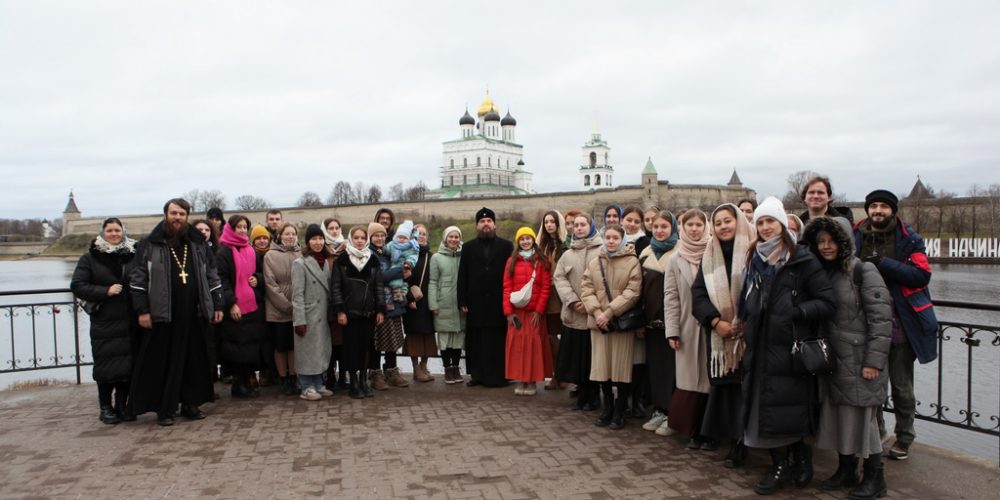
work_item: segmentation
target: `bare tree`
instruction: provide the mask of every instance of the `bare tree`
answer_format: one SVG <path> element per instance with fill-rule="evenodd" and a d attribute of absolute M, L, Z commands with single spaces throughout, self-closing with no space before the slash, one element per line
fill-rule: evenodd
<path fill-rule="evenodd" d="M 322 206 L 323 204 L 321 199 L 317 193 L 310 191 L 306 191 L 308 192 L 303 193 L 296 203 L 296 207 L 315 207 Z"/>
<path fill-rule="evenodd" d="M 402 196 L 398 199 L 405 201 L 420 201 L 424 199 L 427 191 L 427 187 L 423 181 L 418 181 L 418 183 L 411 187 L 406 189 Z"/>
<path fill-rule="evenodd" d="M 386 198 L 388 201 L 403 200 L 405 195 L 403 184 L 400 182 L 389 187 L 388 193 Z"/>
<path fill-rule="evenodd" d="M 234 202 L 239 210 L 251 211 L 264 210 L 270 208 L 271 204 L 266 200 L 260 197 L 252 195 L 241 195 L 235 198 Z"/>
<path fill-rule="evenodd" d="M 991 184 L 986 191 L 986 207 L 988 210 L 988 215 L 990 231 L 990 237 L 995 238 L 997 237 L 997 223 L 1000 218 L 1000 195 L 1000 184 Z"/>
<path fill-rule="evenodd" d="M 365 203 L 379 203 L 382 199 L 382 192 L 380 187 L 376 184 L 373 184 L 368 190 L 366 194 Z"/>
<path fill-rule="evenodd" d="M 338 181 L 332 189 L 330 194 L 327 198 L 327 205 L 342 205 L 351 203 L 352 193 L 351 185 L 345 181 Z"/>
<path fill-rule="evenodd" d="M 218 190 L 210 190 L 206 191 L 201 191 L 199 194 L 198 206 L 203 207 L 206 211 L 211 208 L 216 208 L 225 209 L 226 205 L 225 196 Z"/>
<path fill-rule="evenodd" d="M 802 170 L 789 175 L 786 180 L 788 186 L 788 190 L 782 198 L 782 202 L 786 210 L 791 209 L 799 209 L 806 208 L 801 198 L 801 193 L 809 179 L 819 174 L 812 171 L 806 170 Z"/>
<path fill-rule="evenodd" d="M 367 197 L 368 191 L 368 186 L 365 182 L 357 181 L 352 188 L 351 203 L 364 203 Z"/>
<path fill-rule="evenodd" d="M 197 189 L 192 189 L 182 195 L 182 198 L 186 200 L 191 206 L 191 212 L 197 212 L 201 206 L 200 203 L 200 191 Z"/>

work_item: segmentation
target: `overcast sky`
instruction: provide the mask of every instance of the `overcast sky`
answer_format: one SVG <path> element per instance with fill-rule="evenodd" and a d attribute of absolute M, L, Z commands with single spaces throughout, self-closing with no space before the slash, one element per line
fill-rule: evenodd
<path fill-rule="evenodd" d="M 1000 5 L 995 2 L 664 2 L 454 2 L 46 1 L 0 2 L 0 172 L 3 176 L 0 217 L 59 217 L 71 188 L 84 216 L 157 212 L 165 199 L 195 189 L 220 189 L 228 198 L 255 193 L 277 206 L 291 206 L 305 190 L 325 198 L 336 181 L 440 185 L 441 142 L 459 137 L 458 120 L 467 106 L 474 114 L 487 88 L 501 108 L 518 118 L 517 136 L 539 192 L 576 189 L 581 147 L 593 130 L 595 115 L 609 144 L 618 184 L 637 183 L 646 158 L 651 156 L 662 179 L 677 183 L 725 183 L 734 169 L 761 197 L 785 192 L 787 175 L 806 168 L 831 175 L 836 191 L 858 200 L 876 186 L 906 193 L 919 175 L 929 186 L 964 194 L 972 184 L 1000 183 L 994 169 L 1000 165 Z"/>

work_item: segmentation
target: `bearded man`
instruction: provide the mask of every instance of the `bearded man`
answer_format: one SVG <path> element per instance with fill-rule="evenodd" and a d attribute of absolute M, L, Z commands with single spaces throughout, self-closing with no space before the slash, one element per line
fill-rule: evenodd
<path fill-rule="evenodd" d="M 908 459 L 908 451 L 915 437 L 914 424 L 916 405 L 914 390 L 914 360 L 923 364 L 936 360 L 938 325 L 927 286 L 931 277 L 931 271 L 922 237 L 898 216 L 898 198 L 889 191 L 880 189 L 869 193 L 865 200 L 865 210 L 868 216 L 855 226 L 854 236 L 857 256 L 876 265 L 890 292 L 893 302 L 892 337 L 888 365 L 893 407 L 896 419 L 895 429 L 896 439 L 887 456 L 895 461 Z M 884 429 L 884 422 L 879 418 L 880 429 Z"/>
<path fill-rule="evenodd" d="M 181 415 L 192 420 L 206 417 L 198 406 L 213 399 L 214 393 L 204 331 L 210 324 L 222 321 L 222 289 L 213 257 L 200 232 L 187 223 L 191 205 L 183 199 L 175 198 L 164 204 L 164 218 L 139 245 L 129 274 L 132 303 L 143 331 L 131 386 L 130 415 L 136 415 L 151 411 L 157 412 L 157 423 L 162 426 L 173 425 L 178 402 L 181 406 Z"/>
<path fill-rule="evenodd" d="M 467 314 L 466 329 L 466 357 L 467 370 L 470 375 L 469 386 L 482 385 L 489 387 L 501 387 L 507 384 L 505 376 L 505 357 L 507 321 L 503 311 L 503 274 L 506 262 L 513 252 L 513 242 L 496 236 L 495 212 L 483 206 L 476 214 L 477 237 L 463 244 L 462 256 L 459 265 L 457 298 L 461 310 Z"/>

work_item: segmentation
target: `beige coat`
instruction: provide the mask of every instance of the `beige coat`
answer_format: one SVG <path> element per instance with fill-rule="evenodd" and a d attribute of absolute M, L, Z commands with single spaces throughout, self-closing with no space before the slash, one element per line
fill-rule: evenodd
<path fill-rule="evenodd" d="M 675 360 L 676 366 L 676 385 L 678 389 L 708 394 L 710 387 L 708 369 L 708 336 L 692 313 L 693 297 L 692 288 L 696 275 L 689 262 L 680 256 L 676 256 L 669 261 L 665 275 L 664 293 L 665 328 L 667 338 L 680 337 L 681 349 L 676 352 Z"/>
<path fill-rule="evenodd" d="M 627 246 L 619 255 L 610 258 L 602 251 L 599 257 L 589 262 L 581 283 L 581 299 L 588 313 L 588 326 L 591 331 L 591 368 L 590 379 L 596 381 L 631 382 L 631 378 L 636 331 L 603 333 L 597 326 L 595 317 L 602 313 L 609 313 L 616 318 L 636 305 L 640 299 L 641 289 L 641 266 L 632 248 Z M 602 263 L 613 299 L 609 300 L 605 289 L 600 267 Z"/>
<path fill-rule="evenodd" d="M 293 318 L 292 293 L 292 263 L 302 255 L 296 246 L 293 250 L 273 243 L 271 249 L 264 256 L 263 272 L 266 289 L 266 322 L 291 322 Z"/>
<path fill-rule="evenodd" d="M 561 320 L 566 327 L 578 330 L 588 330 L 587 314 L 578 312 L 571 305 L 580 301 L 581 287 L 584 274 L 590 261 L 598 256 L 603 239 L 596 234 L 593 238 L 573 241 L 570 248 L 563 253 L 553 270 L 553 285 L 562 303 Z"/>

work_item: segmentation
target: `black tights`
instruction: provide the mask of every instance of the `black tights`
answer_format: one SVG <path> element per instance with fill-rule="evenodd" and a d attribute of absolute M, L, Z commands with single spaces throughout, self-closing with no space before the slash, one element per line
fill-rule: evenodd
<path fill-rule="evenodd" d="M 108 406 L 112 406 L 112 400 L 113 392 L 117 391 L 118 398 L 123 404 L 125 397 L 129 390 L 129 382 L 97 382 L 98 387 L 99 403 L 101 407 Z M 119 410 L 124 410 L 124 408 L 119 408 Z"/>
<path fill-rule="evenodd" d="M 448 349 L 442 349 L 441 354 L 442 362 L 445 367 L 449 367 L 458 366 L 461 358 L 461 349 L 450 348 Z"/>
<path fill-rule="evenodd" d="M 388 370 L 397 367 L 397 353 L 393 351 L 385 351 L 384 353 L 385 361 L 382 367 L 383 369 Z M 373 346 L 370 352 L 369 359 L 370 363 L 368 368 L 375 370 L 379 370 L 379 356 L 380 352 L 375 350 Z"/>

